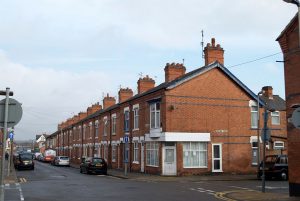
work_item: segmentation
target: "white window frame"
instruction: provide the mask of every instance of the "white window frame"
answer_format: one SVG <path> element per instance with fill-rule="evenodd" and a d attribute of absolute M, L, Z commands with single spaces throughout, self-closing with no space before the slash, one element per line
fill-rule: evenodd
<path fill-rule="evenodd" d="M 149 166 L 155 167 L 159 167 L 159 143 L 157 142 L 147 142 L 146 145 L 146 165 Z"/>
<path fill-rule="evenodd" d="M 116 114 L 112 114 L 111 118 L 112 120 L 112 135 L 116 135 Z"/>
<path fill-rule="evenodd" d="M 223 159 L 222 154 L 223 154 L 222 151 L 222 144 L 220 143 L 213 143 L 212 146 L 212 172 L 223 172 L 223 162 L 222 164 Z M 220 150 L 219 149 L 220 153 L 219 152 L 220 156 L 219 158 L 215 158 L 214 155 L 214 146 L 219 146 Z M 215 169 L 214 166 L 214 161 L 216 160 L 220 161 L 220 170 Z"/>
<path fill-rule="evenodd" d="M 124 132 L 128 133 L 130 128 L 130 112 L 129 107 L 125 107 L 127 108 L 124 108 Z M 127 130 L 126 126 L 127 124 L 128 128 Z M 127 113 L 128 115 L 129 116 L 126 115 Z"/>
<path fill-rule="evenodd" d="M 274 141 L 273 146 L 274 151 L 275 150 L 279 150 L 284 149 L 284 142 L 282 141 Z M 283 146 L 279 146 L 275 144 L 277 143 L 281 143 L 282 145 Z"/>
<path fill-rule="evenodd" d="M 92 139 L 93 133 L 92 132 L 93 124 L 91 121 L 89 124 L 89 139 Z"/>
<path fill-rule="evenodd" d="M 137 105 L 133 105 L 133 113 L 134 115 L 133 124 L 134 122 L 133 126 L 133 130 L 139 130 L 139 104 L 135 104 Z"/>
<path fill-rule="evenodd" d="M 108 124 L 107 116 L 106 115 L 103 119 L 103 136 L 107 136 Z"/>
<path fill-rule="evenodd" d="M 94 126 L 95 124 L 94 128 L 95 126 L 95 138 L 97 139 L 99 135 L 99 122 L 100 121 L 96 120 Z"/>
<path fill-rule="evenodd" d="M 184 158 L 183 159 L 182 164 L 183 162 L 183 168 L 207 168 L 208 166 L 208 143 L 206 142 L 184 142 L 182 143 L 183 149 L 183 158 L 184 156 L 185 157 L 187 152 L 192 152 L 194 155 L 194 152 L 200 152 L 200 153 L 199 154 L 199 165 L 197 166 L 188 165 L 184 164 Z M 205 149 L 193 150 L 191 148 L 192 143 L 206 144 L 205 145 Z M 200 165 L 201 156 L 201 152 L 206 154 L 204 155 L 206 156 L 205 159 L 205 165 Z M 189 143 L 189 149 L 185 149 L 184 146 L 185 143 Z"/>
<path fill-rule="evenodd" d="M 138 141 L 134 141 L 133 144 L 133 150 L 134 148 L 133 153 L 133 163 L 138 164 L 139 164 L 139 142 Z"/>
<path fill-rule="evenodd" d="M 250 115 L 251 113 L 250 120 L 251 128 L 258 128 L 258 119 L 257 121 L 258 117 L 258 110 L 257 103 L 253 101 L 250 101 L 249 108 L 250 106 Z M 255 116 L 256 121 L 254 122 L 251 120 L 253 119 L 252 116 Z M 255 109 L 255 110 L 252 109 L 256 108 Z"/>
<path fill-rule="evenodd" d="M 271 121 L 272 125 L 280 125 L 280 112 L 278 111 L 273 111 L 275 112 L 271 112 Z M 278 118 L 278 122 L 274 122 L 273 118 L 274 120 L 274 118 Z"/>
<path fill-rule="evenodd" d="M 160 113 L 161 103 L 159 102 L 155 102 L 150 104 L 150 129 L 157 129 L 161 128 L 160 122 L 161 120 L 160 121 L 161 116 L 160 118 Z M 152 115 L 154 115 L 154 128 L 152 125 Z M 157 108 L 157 104 L 159 104 L 159 111 Z"/>
<path fill-rule="evenodd" d="M 116 162 L 116 157 L 117 149 L 117 145 L 116 144 L 112 144 L 112 162 Z"/>

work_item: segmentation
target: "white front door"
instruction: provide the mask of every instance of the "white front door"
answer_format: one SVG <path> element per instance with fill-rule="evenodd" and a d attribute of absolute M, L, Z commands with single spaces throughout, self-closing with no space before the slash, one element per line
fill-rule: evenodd
<path fill-rule="evenodd" d="M 222 144 L 212 144 L 212 172 L 222 172 Z"/>
<path fill-rule="evenodd" d="M 142 141 L 141 146 L 141 170 L 139 171 L 144 172 L 144 144 Z"/>
<path fill-rule="evenodd" d="M 176 146 L 164 146 L 163 149 L 163 175 L 177 175 L 176 157 Z"/>

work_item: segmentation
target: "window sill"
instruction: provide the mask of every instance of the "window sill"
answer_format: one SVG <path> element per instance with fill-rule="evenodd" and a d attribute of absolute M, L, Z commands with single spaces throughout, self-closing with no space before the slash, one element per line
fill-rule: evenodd
<path fill-rule="evenodd" d="M 217 170 L 213 171 L 212 169 L 212 172 L 217 173 L 222 173 L 224 171 L 220 170 Z"/>
<path fill-rule="evenodd" d="M 135 128 L 131 131 L 139 131 L 139 128 Z"/>
<path fill-rule="evenodd" d="M 160 166 L 150 165 L 145 165 L 148 167 L 153 167 L 158 168 Z"/>
<path fill-rule="evenodd" d="M 116 162 L 116 160 L 112 160 L 112 162 Z"/>
<path fill-rule="evenodd" d="M 139 161 L 134 161 L 131 163 L 135 164 L 139 164 Z"/>
<path fill-rule="evenodd" d="M 209 167 L 206 166 L 200 166 L 196 167 L 184 167 L 182 168 L 189 169 L 195 169 L 204 168 L 202 169 L 207 168 Z"/>

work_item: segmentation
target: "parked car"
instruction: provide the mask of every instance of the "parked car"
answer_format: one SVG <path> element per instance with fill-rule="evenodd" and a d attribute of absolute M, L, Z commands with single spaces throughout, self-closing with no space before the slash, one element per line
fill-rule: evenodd
<path fill-rule="evenodd" d="M 40 152 L 36 152 L 35 154 L 34 152 L 34 159 L 37 160 L 38 160 L 38 157 L 42 154 Z"/>
<path fill-rule="evenodd" d="M 49 149 L 45 150 L 44 154 L 44 158 L 43 162 L 52 162 L 54 158 L 56 155 L 56 151 L 52 149 Z"/>
<path fill-rule="evenodd" d="M 265 157 L 265 177 L 270 179 L 273 178 L 278 178 L 283 180 L 287 180 L 288 178 L 288 156 L 286 155 L 270 155 Z M 263 176 L 262 175 L 263 169 L 263 162 L 261 162 L 260 165 L 259 177 Z"/>
<path fill-rule="evenodd" d="M 52 165 L 61 166 L 70 166 L 69 159 L 69 157 L 67 156 L 56 156 L 51 163 Z"/>
<path fill-rule="evenodd" d="M 17 170 L 24 169 L 29 169 L 34 170 L 34 167 L 33 154 L 25 152 L 24 152 L 22 153 L 21 153 L 14 155 L 13 162 L 14 162 L 14 166 Z"/>
<path fill-rule="evenodd" d="M 96 157 L 89 157 L 85 158 L 82 158 L 82 161 L 80 165 L 80 173 L 86 173 L 88 174 L 93 173 L 97 174 L 99 173 L 103 174 L 107 174 L 107 165 L 106 161 L 102 158 Z"/>

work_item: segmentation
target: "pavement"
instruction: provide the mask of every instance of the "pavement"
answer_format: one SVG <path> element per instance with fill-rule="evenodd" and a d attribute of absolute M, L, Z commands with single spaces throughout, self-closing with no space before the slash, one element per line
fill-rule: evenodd
<path fill-rule="evenodd" d="M 211 181 L 242 181 L 257 180 L 256 175 L 253 174 L 249 175 L 225 174 L 211 175 L 204 175 L 182 176 L 166 176 L 147 174 L 143 173 L 129 172 L 125 175 L 124 170 L 108 169 L 107 176 L 117 177 L 123 179 L 127 179 L 139 181 L 156 182 L 186 181 L 188 182 Z M 263 193 L 259 191 L 251 190 L 237 190 L 233 191 L 225 191 L 216 193 L 215 197 L 222 200 L 231 201 L 300 201 L 300 197 L 291 197 L 287 194 L 273 193 Z M 79 170 L 79 165 L 75 164 L 71 164 L 71 167 L 78 168 Z"/>
<path fill-rule="evenodd" d="M 18 181 L 15 170 L 14 166 L 12 164 L 11 166 L 9 176 L 8 173 L 8 162 L 9 161 L 5 160 L 5 164 L 4 173 L 5 173 L 4 178 L 4 184 L 13 184 L 18 182 Z"/>

